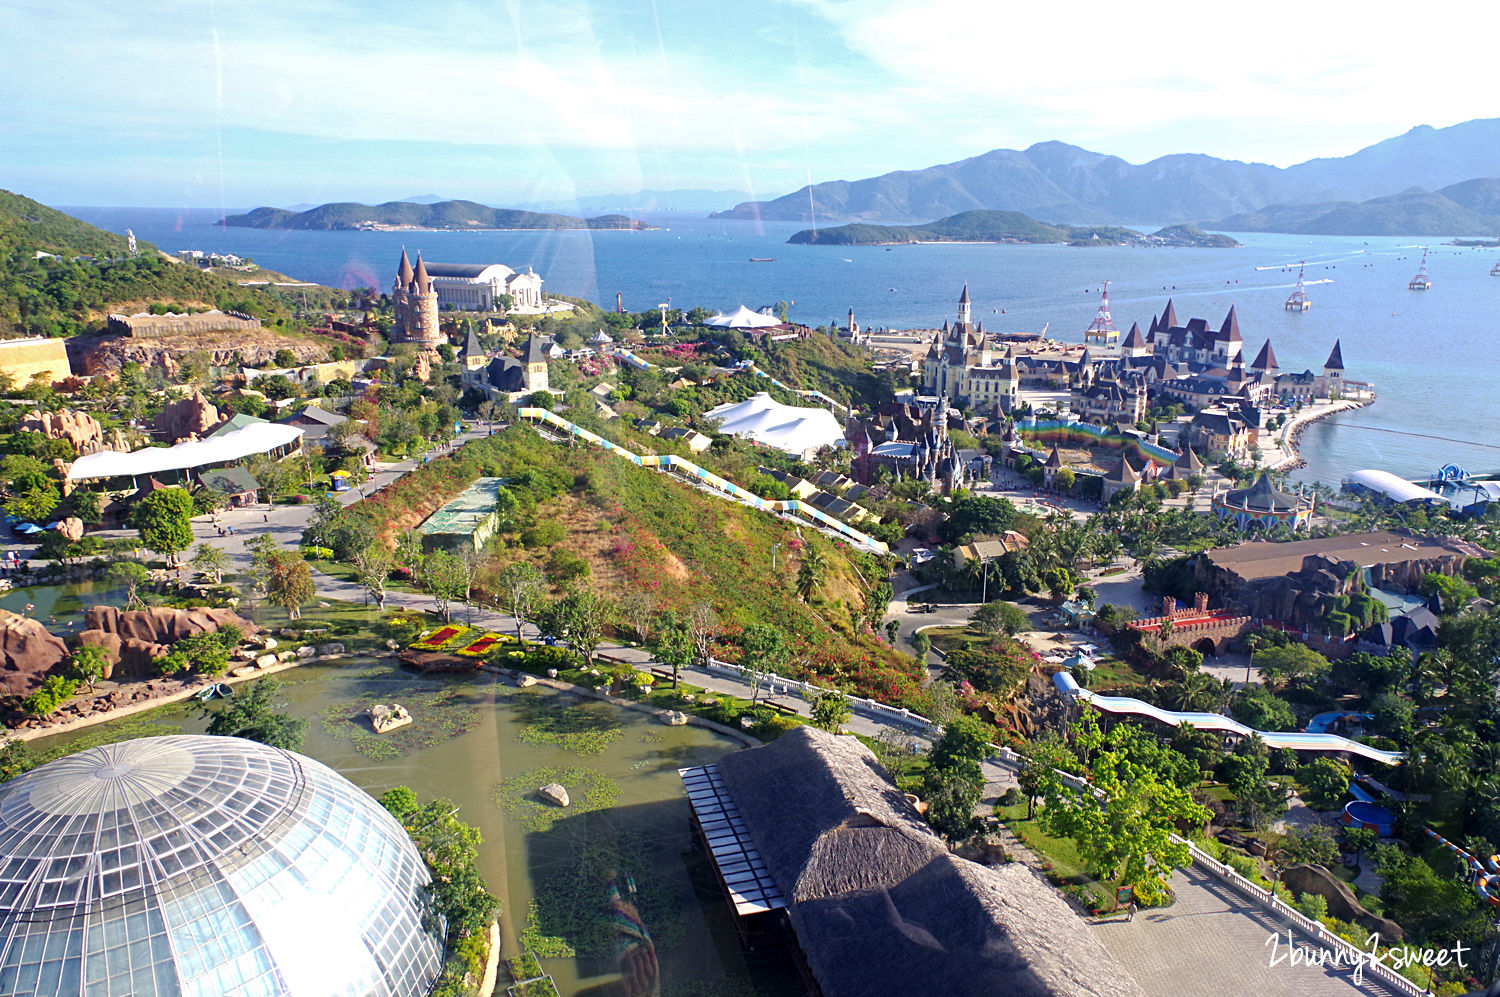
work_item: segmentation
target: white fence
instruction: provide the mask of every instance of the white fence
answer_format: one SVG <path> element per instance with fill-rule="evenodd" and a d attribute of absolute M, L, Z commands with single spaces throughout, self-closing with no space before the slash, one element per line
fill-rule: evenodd
<path fill-rule="evenodd" d="M 907 709 L 894 707 L 873 700 L 850 696 L 849 701 L 854 709 L 880 719 L 889 719 L 914 727 L 925 733 L 934 726 L 930 720 Z M 784 695 L 794 691 L 809 702 L 816 694 L 829 691 L 825 688 L 797 680 L 784 678 L 773 673 L 760 673 L 760 686 L 772 695 Z M 755 680 L 746 678 L 747 670 L 738 665 L 713 658 L 708 670 L 746 680 L 753 685 Z"/>

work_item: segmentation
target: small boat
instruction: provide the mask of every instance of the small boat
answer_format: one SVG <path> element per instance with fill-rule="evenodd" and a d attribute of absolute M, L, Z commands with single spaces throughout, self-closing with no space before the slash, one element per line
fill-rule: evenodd
<path fill-rule="evenodd" d="M 774 258 L 755 258 L 750 258 L 750 262 L 763 263 L 767 263 L 774 262 L 777 260 Z"/>
<path fill-rule="evenodd" d="M 1496 262 L 1498 263 L 1490 270 L 1490 275 L 1500 277 L 1500 262 Z"/>
<path fill-rule="evenodd" d="M 201 702 L 206 702 L 218 698 L 228 698 L 233 696 L 233 688 L 225 683 L 212 683 L 204 687 L 193 694 L 193 698 Z"/>

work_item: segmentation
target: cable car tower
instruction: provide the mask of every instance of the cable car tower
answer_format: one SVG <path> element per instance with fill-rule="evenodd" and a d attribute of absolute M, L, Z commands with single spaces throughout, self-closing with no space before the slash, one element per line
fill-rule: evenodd
<path fill-rule="evenodd" d="M 1427 259 L 1427 249 L 1423 246 L 1423 254 L 1419 270 L 1416 275 L 1412 278 L 1408 285 L 1409 289 L 1414 290 L 1425 290 L 1430 289 L 1432 283 L 1428 275 L 1426 259 Z"/>
<path fill-rule="evenodd" d="M 1113 321 L 1110 309 L 1108 294 L 1109 281 L 1104 281 L 1101 304 L 1094 320 L 1085 333 L 1085 345 L 1098 344 L 1108 349 L 1118 347 L 1122 335 Z"/>
<path fill-rule="evenodd" d="M 1304 279 L 1305 260 L 1299 266 L 1299 274 L 1296 287 L 1285 303 L 1285 311 L 1305 312 L 1310 309 L 1311 305 L 1306 295 Z"/>

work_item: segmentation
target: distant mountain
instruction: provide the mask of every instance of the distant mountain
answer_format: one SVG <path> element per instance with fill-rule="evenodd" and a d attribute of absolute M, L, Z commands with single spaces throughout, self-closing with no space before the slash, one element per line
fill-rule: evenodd
<path fill-rule="evenodd" d="M 678 212 L 708 213 L 745 200 L 748 195 L 743 191 L 695 189 L 653 190 L 645 189 L 634 193 L 612 194 L 581 197 L 572 200 L 546 201 L 521 204 L 516 207 L 534 211 L 588 214 L 613 211 L 636 214 Z"/>
<path fill-rule="evenodd" d="M 908 223 L 979 209 L 1015 211 L 1073 226 L 1136 221 L 1183 222 L 1257 212 L 1268 205 L 1292 205 L 1319 202 L 1353 202 L 1396 193 L 1417 184 L 1432 188 L 1495 172 L 1494 149 L 1500 148 L 1500 119 L 1486 119 L 1436 130 L 1425 126 L 1343 158 L 1313 160 L 1287 169 L 1190 154 L 1165 156 L 1141 165 L 1058 142 L 1043 142 L 1023 150 L 995 150 L 963 161 L 859 180 L 822 182 L 773 200 L 743 203 L 714 217 L 771 219 L 821 223 L 844 221 Z"/>
<path fill-rule="evenodd" d="M 1224 235 L 1211 235 L 1193 226 L 1181 225 L 1170 227 L 1148 236 L 1132 229 L 1106 226 L 1079 227 L 1051 225 L 1015 212 L 974 210 L 916 226 L 894 226 L 859 223 L 817 230 L 803 230 L 790 237 L 787 243 L 814 245 L 867 245 L 940 242 L 974 242 L 1019 244 L 1062 243 L 1078 246 L 1110 245 L 1232 247 L 1240 244 Z"/>
<path fill-rule="evenodd" d="M 439 203 L 450 199 L 434 194 L 422 194 L 399 198 L 401 202 L 430 205 Z"/>
<path fill-rule="evenodd" d="M 620 214 L 584 219 L 566 215 L 493 208 L 470 201 L 450 200 L 428 205 L 409 202 L 390 202 L 375 206 L 356 203 L 333 203 L 300 212 L 262 206 L 247 213 L 227 216 L 222 222 L 227 226 L 273 229 L 336 230 L 373 229 L 452 230 L 523 229 L 623 229 L 646 228 L 642 223 Z"/>
<path fill-rule="evenodd" d="M 1472 120 L 1441 129 L 1423 125 L 1344 157 L 1314 159 L 1288 168 L 1285 173 L 1338 192 L 1339 198 L 1360 201 L 1406 190 L 1415 186 L 1433 190 L 1471 178 L 1493 176 L 1497 169 L 1497 152 L 1500 148 L 1500 118 Z"/>
<path fill-rule="evenodd" d="M 1300 234 L 1378 236 L 1392 235 L 1425 236 L 1500 234 L 1500 179 L 1476 179 L 1446 187 L 1436 192 L 1416 189 L 1359 202 L 1329 202 L 1301 205 L 1272 205 L 1255 212 L 1237 214 L 1203 226 L 1210 229 L 1241 232 L 1264 231 Z"/>

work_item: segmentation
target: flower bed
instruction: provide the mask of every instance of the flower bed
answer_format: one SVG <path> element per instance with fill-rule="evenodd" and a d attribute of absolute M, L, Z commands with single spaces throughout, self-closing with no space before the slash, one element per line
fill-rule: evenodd
<path fill-rule="evenodd" d="M 426 650 L 436 650 L 454 642 L 459 637 L 465 634 L 469 628 L 449 625 L 443 627 L 431 634 L 412 643 L 410 647 Z"/>
<path fill-rule="evenodd" d="M 501 635 L 489 633 L 455 652 L 460 655 L 474 657 L 483 657 L 494 647 L 502 642 Z"/>

